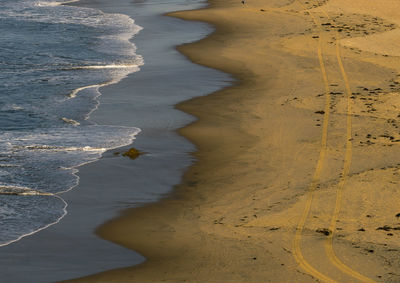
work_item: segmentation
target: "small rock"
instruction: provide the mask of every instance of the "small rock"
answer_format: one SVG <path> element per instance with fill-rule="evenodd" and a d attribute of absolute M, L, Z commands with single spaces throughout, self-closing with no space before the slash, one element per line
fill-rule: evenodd
<path fill-rule="evenodd" d="M 381 230 L 388 231 L 392 230 L 392 227 L 388 226 L 389 225 L 385 225 L 381 227 L 379 227 L 375 230 Z"/>
<path fill-rule="evenodd" d="M 330 230 L 326 228 L 319 228 L 315 231 L 317 232 L 326 235 L 324 236 L 328 236 L 332 233 L 331 230 Z"/>

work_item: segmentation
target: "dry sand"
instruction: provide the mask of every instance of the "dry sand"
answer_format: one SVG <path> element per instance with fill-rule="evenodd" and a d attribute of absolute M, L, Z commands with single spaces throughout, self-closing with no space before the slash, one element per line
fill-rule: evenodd
<path fill-rule="evenodd" d="M 181 130 L 182 134 L 196 144 L 199 150 L 194 155 L 199 161 L 187 171 L 182 183 L 171 197 L 159 203 L 127 211 L 120 217 L 100 227 L 97 232 L 101 237 L 133 249 L 149 259 L 139 266 L 106 272 L 77 280 L 81 282 L 274 282 L 400 282 L 400 223 L 396 216 L 400 211 L 399 203 L 400 161 L 399 149 L 400 79 L 399 45 L 400 3 L 394 0 L 267 1 L 249 0 L 244 5 L 238 0 L 212 0 L 208 9 L 175 13 L 171 16 L 212 23 L 218 30 L 206 39 L 178 48 L 192 61 L 233 74 L 239 80 L 236 85 L 213 94 L 183 103 L 178 108 L 199 117 L 197 122 Z"/>

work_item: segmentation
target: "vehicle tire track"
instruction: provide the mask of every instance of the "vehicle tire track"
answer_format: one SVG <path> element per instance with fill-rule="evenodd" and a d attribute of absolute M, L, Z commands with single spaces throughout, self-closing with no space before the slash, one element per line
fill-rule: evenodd
<path fill-rule="evenodd" d="M 376 282 L 354 270 L 345 264 L 337 257 L 333 247 L 333 239 L 335 234 L 337 221 L 340 213 L 344 188 L 347 182 L 350 170 L 352 158 L 352 102 L 351 98 L 352 94 L 347 74 L 344 68 L 340 52 L 339 34 L 337 29 L 335 29 L 336 35 L 336 39 L 335 43 L 336 47 L 336 57 L 345 87 L 346 91 L 346 107 L 347 105 L 346 114 L 346 140 L 345 153 L 343 167 L 336 191 L 336 196 L 335 205 L 329 227 L 331 233 L 328 235 L 324 244 L 326 253 L 329 260 L 341 271 L 363 282 Z M 322 27 L 318 19 L 314 16 L 312 12 L 308 10 L 308 13 L 318 27 Z M 307 212 L 307 217 L 312 204 L 307 202 L 305 212 Z M 331 19 L 329 15 L 320 7 L 318 7 L 327 18 Z M 305 221 L 302 223 L 303 227 L 307 218 L 304 213 L 301 221 Z M 297 0 L 301 6 L 305 8 L 303 4 Z M 296 238 L 298 231 L 296 231 Z M 307 208 L 309 204 L 309 208 Z"/>
<path fill-rule="evenodd" d="M 343 191 L 346 185 L 350 170 L 352 158 L 352 100 L 351 98 L 352 94 L 347 74 L 343 65 L 340 50 L 339 33 L 336 27 L 335 29 L 336 37 L 336 56 L 340 71 L 341 72 L 346 91 L 347 108 L 346 115 L 346 147 L 343 168 L 342 172 L 336 192 L 336 198 L 334 211 L 331 220 L 329 228 L 331 232 L 327 237 L 325 243 L 325 249 L 328 257 L 333 264 L 339 269 L 349 275 L 363 282 L 367 282 L 371 283 L 375 281 L 365 276 L 354 270 L 345 264 L 337 257 L 333 247 L 333 240 L 336 229 L 336 225 L 340 212 L 342 203 Z M 320 7 L 321 10 L 328 19 L 331 19 L 329 15 Z"/>
<path fill-rule="evenodd" d="M 293 254 L 296 261 L 305 271 L 316 278 L 325 282 L 337 282 L 314 268 L 304 257 L 301 248 L 301 243 L 303 231 L 312 206 L 313 199 L 315 191 L 320 182 L 320 178 L 324 163 L 327 151 L 328 127 L 329 123 L 331 99 L 329 83 L 325 65 L 322 53 L 322 38 L 323 32 L 320 27 L 320 35 L 318 41 L 318 58 L 325 88 L 325 105 L 321 141 L 319 157 L 317 163 L 311 183 L 308 189 L 306 203 L 299 222 L 296 228 L 293 244 Z M 297 0 L 300 5 L 307 10 L 301 2 Z"/>

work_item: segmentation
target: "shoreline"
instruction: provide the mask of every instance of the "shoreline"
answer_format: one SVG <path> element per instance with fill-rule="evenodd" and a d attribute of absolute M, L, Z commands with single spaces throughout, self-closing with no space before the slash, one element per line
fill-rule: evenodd
<path fill-rule="evenodd" d="M 120 211 L 130 207 L 142 206 L 149 202 L 154 202 L 168 194 L 171 188 L 179 182 L 184 169 L 194 161 L 190 154 L 195 147 L 176 133 L 175 129 L 183 126 L 193 120 L 191 116 L 173 108 L 177 103 L 219 88 L 227 83 L 230 79 L 222 73 L 192 64 L 173 48 L 173 44 L 193 41 L 212 31 L 208 25 L 194 23 L 184 26 L 179 20 L 160 16 L 163 11 L 170 11 L 199 6 L 195 1 L 176 1 L 172 3 L 155 3 L 151 1 L 133 4 L 127 0 L 116 0 L 111 4 L 106 0 L 84 0 L 73 5 L 88 5 L 107 13 L 124 13 L 141 23 L 147 29 L 134 37 L 133 41 L 138 48 L 138 54 L 144 55 L 146 62 L 139 72 L 133 73 L 118 83 L 101 88 L 100 107 L 91 114 L 90 120 L 100 124 L 133 127 L 139 127 L 143 131 L 135 139 L 133 146 L 147 153 L 134 160 L 124 157 L 119 154 L 129 149 L 132 145 L 105 152 L 100 160 L 83 166 L 79 168 L 80 183 L 75 189 L 62 196 L 69 204 L 67 216 L 59 223 L 11 245 L 2 248 L 0 259 L 2 268 L 1 277 L 7 278 L 7 282 L 25 282 L 27 277 L 32 282 L 54 282 L 139 263 L 145 259 L 140 254 L 97 237 L 94 232 L 97 226 L 118 215 Z"/>
<path fill-rule="evenodd" d="M 281 7 L 278 0 L 267 5 L 261 1 L 243 4 L 238 2 L 213 0 L 207 9 L 170 13 L 174 17 L 210 23 L 216 26 L 216 31 L 206 38 L 177 48 L 193 62 L 230 73 L 237 79 L 237 83 L 222 90 L 178 104 L 177 108 L 195 116 L 199 119 L 178 131 L 199 148 L 194 155 L 198 161 L 185 173 L 182 183 L 177 186 L 170 197 L 144 207 L 130 209 L 97 229 L 97 233 L 103 238 L 143 254 L 148 260 L 137 266 L 113 270 L 70 281 L 83 282 L 135 281 L 142 282 L 208 280 L 238 282 L 288 281 L 311 282 L 325 278 L 305 267 L 309 265 L 329 279 L 341 281 L 354 279 L 393 282 L 399 279 L 397 259 L 400 249 L 396 241 L 400 235 L 393 233 L 398 224 L 395 217 L 399 198 L 396 193 L 396 185 L 399 181 L 400 161 L 395 157 L 397 132 L 398 94 L 399 58 L 377 49 L 375 41 L 369 37 L 368 45 L 362 50 L 356 38 L 371 34 L 384 34 L 389 30 L 374 22 L 377 15 L 389 26 L 395 4 L 388 0 L 372 15 L 367 11 L 377 5 L 361 9 L 363 1 L 356 1 L 344 10 L 343 0 L 332 0 L 327 3 L 294 2 Z M 338 208 L 340 213 L 335 231 L 329 230 L 333 214 Z M 332 246 L 340 260 L 335 257 L 326 253 Z M 339 28 L 346 30 L 338 39 L 334 33 Z M 319 28 L 328 21 L 334 22 L 333 27 Z M 306 211 L 307 201 L 311 196 L 314 200 Z M 324 130 L 329 134 L 324 147 Z M 345 195 L 346 199 L 338 199 L 339 192 Z M 307 222 L 300 225 L 302 214 Z M 310 189 L 313 183 L 318 183 L 318 187 Z M 339 41 L 345 37 L 346 46 Z"/>

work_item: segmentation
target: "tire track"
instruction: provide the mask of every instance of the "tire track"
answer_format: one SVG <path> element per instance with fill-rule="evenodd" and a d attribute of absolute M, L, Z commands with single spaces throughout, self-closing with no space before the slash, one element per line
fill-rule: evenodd
<path fill-rule="evenodd" d="M 334 211 L 331 220 L 329 228 L 331 232 L 327 237 L 325 243 L 325 247 L 326 253 L 331 262 L 339 269 L 349 275 L 363 282 L 367 282 L 371 283 L 375 281 L 365 276 L 354 270 L 345 264 L 337 257 L 333 247 L 333 239 L 336 229 L 336 225 L 340 212 L 342 203 L 343 191 L 346 185 L 350 170 L 352 158 L 352 102 L 351 98 L 352 94 L 348 77 L 343 65 L 340 50 L 339 33 L 337 29 L 335 29 L 336 37 L 336 57 L 342 76 L 346 91 L 347 104 L 346 123 L 346 147 L 343 168 L 342 172 L 336 192 L 336 198 Z M 331 19 L 329 15 L 320 7 L 323 14 L 329 19 Z"/>
<path fill-rule="evenodd" d="M 336 44 L 336 57 L 345 87 L 346 91 L 347 108 L 346 111 L 346 143 L 343 167 L 338 185 L 336 191 L 336 198 L 335 205 L 329 227 L 331 233 L 328 235 L 324 244 L 326 253 L 329 260 L 341 271 L 363 282 L 376 282 L 354 270 L 345 264 L 337 257 L 333 247 L 333 239 L 335 234 L 337 221 L 339 218 L 342 202 L 343 195 L 343 191 L 347 182 L 350 170 L 352 158 L 352 103 L 351 98 L 352 94 L 347 74 L 344 68 L 340 52 L 339 34 L 337 29 L 335 29 L 336 37 L 335 46 Z M 312 12 L 305 8 L 303 4 L 297 0 L 302 7 L 306 10 L 316 25 L 321 29 L 321 24 L 318 19 L 314 16 Z M 304 226 L 306 219 L 304 212 L 300 223 Z M 308 215 L 311 205 L 307 203 L 305 211 Z M 319 8 L 328 19 L 331 19 L 329 15 L 320 7 Z M 295 239 L 299 232 L 297 228 Z M 322 278 L 323 281 L 329 282 Z"/>
<path fill-rule="evenodd" d="M 304 227 L 310 212 L 315 191 L 320 182 L 320 178 L 326 156 L 327 148 L 328 131 L 330 112 L 330 101 L 331 99 L 329 83 L 325 65 L 322 53 L 322 38 L 323 32 L 319 25 L 320 30 L 318 44 L 318 58 L 325 88 L 325 105 L 321 141 L 319 157 L 317 163 L 312 180 L 307 192 L 307 197 L 305 206 L 299 222 L 297 226 L 293 242 L 293 254 L 296 261 L 305 271 L 316 278 L 329 283 L 337 282 L 314 268 L 304 257 L 301 248 L 301 243 Z M 298 3 L 306 10 L 307 10 L 301 2 L 297 0 Z"/>

